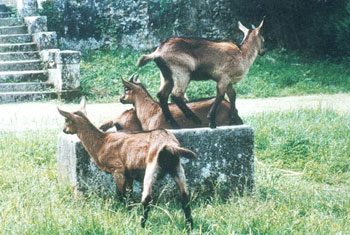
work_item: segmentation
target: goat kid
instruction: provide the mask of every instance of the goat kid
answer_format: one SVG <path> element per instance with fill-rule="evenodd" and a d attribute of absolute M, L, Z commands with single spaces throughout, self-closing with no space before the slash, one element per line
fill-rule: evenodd
<path fill-rule="evenodd" d="M 239 28 L 244 34 L 244 38 L 240 47 L 230 42 L 216 42 L 199 38 L 195 38 L 173 37 L 158 46 L 156 50 L 150 54 L 141 56 L 137 62 L 137 66 L 142 66 L 153 60 L 154 60 L 161 72 L 161 86 L 157 95 L 166 120 L 174 127 L 179 128 L 178 124 L 171 114 L 168 105 L 168 98 L 170 94 L 172 99 L 187 117 L 196 123 L 200 123 L 201 121 L 186 104 L 184 100 L 184 95 L 188 85 L 191 80 L 213 80 L 217 82 L 217 92 L 215 101 L 208 113 L 207 117 L 210 121 L 210 128 L 216 128 L 215 116 L 219 105 L 227 94 L 229 98 L 231 106 L 231 117 L 235 124 L 244 124 L 237 114 L 238 112 L 235 105 L 236 97 L 236 93 L 232 86 L 241 80 L 249 70 L 255 59 L 258 53 L 262 56 L 264 52 L 263 47 L 264 39 L 260 33 L 264 20 L 262 20 L 261 24 L 251 32 L 239 22 Z"/>
<path fill-rule="evenodd" d="M 165 119 L 160 104 L 153 100 L 153 99 L 138 79 L 138 75 L 132 75 L 128 81 L 122 79 L 125 89 L 125 91 L 120 98 L 121 103 L 128 104 L 133 104 L 134 106 L 137 118 L 141 124 L 142 130 L 150 130 L 158 128 L 164 128 L 171 129 L 172 127 Z M 201 124 L 194 123 L 188 120 L 178 107 L 174 104 L 170 104 L 169 108 L 172 114 L 179 125 L 180 128 L 208 127 L 209 123 L 206 116 L 215 99 L 205 99 L 188 103 L 188 105 L 194 113 L 198 116 L 201 121 Z M 218 108 L 218 114 L 216 118 L 218 125 L 233 125 L 232 121 L 230 117 L 230 105 L 225 99 Z"/>
<path fill-rule="evenodd" d="M 133 108 L 123 112 L 121 115 L 114 119 L 109 121 L 104 122 L 99 128 L 100 129 L 104 131 L 106 131 L 114 126 L 115 126 L 118 131 L 120 130 L 137 131 L 142 131 L 142 127 L 140 122 L 137 117 L 136 112 L 134 108 Z M 157 128 L 152 128 L 155 129 Z"/>
<path fill-rule="evenodd" d="M 81 102 L 81 110 L 76 112 L 67 112 L 58 108 L 59 113 L 66 118 L 63 132 L 67 134 L 77 134 L 83 145 L 96 165 L 102 170 L 112 174 L 116 183 L 120 196 L 124 197 L 127 188 L 132 188 L 133 180 L 143 182 L 142 203 L 144 207 L 144 212 L 141 221 L 141 226 L 144 227 L 147 219 L 150 206 L 152 186 L 156 180 L 168 173 L 173 177 L 180 191 L 182 205 L 185 215 L 187 224 L 192 228 L 193 224 L 191 214 L 191 209 L 189 204 L 190 198 L 186 186 L 186 182 L 184 170 L 180 162 L 181 156 L 191 159 L 195 158 L 196 154 L 191 151 L 181 147 L 174 135 L 162 129 L 145 132 L 125 132 L 105 133 L 96 128 L 87 118 L 85 109 L 86 105 L 85 97 Z"/>

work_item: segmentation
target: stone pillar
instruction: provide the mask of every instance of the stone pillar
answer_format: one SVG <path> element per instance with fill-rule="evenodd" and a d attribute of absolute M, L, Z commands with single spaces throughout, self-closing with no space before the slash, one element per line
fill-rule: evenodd
<path fill-rule="evenodd" d="M 24 20 L 28 28 L 28 32 L 29 34 L 33 34 L 41 32 L 47 32 L 47 17 L 45 16 L 32 16 L 30 17 L 24 17 Z"/>
<path fill-rule="evenodd" d="M 35 0 L 17 0 L 17 12 L 18 16 L 22 17 L 33 16 L 37 15 L 37 1 Z"/>
<path fill-rule="evenodd" d="M 53 49 L 58 47 L 57 36 L 56 32 L 40 32 L 34 34 L 33 37 L 34 42 L 36 43 L 39 50 L 40 51 L 49 49 Z"/>
<path fill-rule="evenodd" d="M 55 53 L 55 59 L 56 69 L 49 69 L 49 80 L 52 81 L 57 91 L 57 92 L 72 91 L 78 91 L 80 88 L 80 82 L 79 78 L 80 74 L 80 52 L 76 51 L 64 50 L 66 51 L 59 51 Z"/>
<path fill-rule="evenodd" d="M 249 194 L 252 192 L 254 184 L 254 132 L 252 128 L 243 124 L 242 126 L 223 126 L 215 129 L 205 128 L 170 130 L 180 142 L 181 146 L 189 149 L 195 152 L 199 158 L 190 160 L 182 157 L 181 162 L 185 170 L 187 181 L 187 185 L 191 192 L 198 196 L 213 196 L 215 192 L 224 198 L 230 194 L 238 192 L 242 195 L 245 191 Z M 77 136 L 60 133 L 58 140 L 58 157 L 57 161 L 58 169 L 58 175 L 60 180 L 66 182 L 78 192 L 89 190 L 94 190 L 114 195 L 116 188 L 112 175 L 99 170 L 88 155 Z M 161 191 L 163 196 L 168 195 L 178 194 L 175 183 L 168 175 L 165 179 L 157 183 L 153 189 L 157 194 Z M 143 185 L 135 182 L 134 193 L 139 194 Z"/>
<path fill-rule="evenodd" d="M 0 12 L 3 12 L 1 13 L 7 12 L 6 5 L 4 4 L 0 4 Z"/>

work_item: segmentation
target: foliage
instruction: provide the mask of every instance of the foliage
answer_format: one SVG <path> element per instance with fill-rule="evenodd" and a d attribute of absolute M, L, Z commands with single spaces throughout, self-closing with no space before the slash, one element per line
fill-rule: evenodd
<path fill-rule="evenodd" d="M 60 36 L 64 34 L 64 24 L 62 15 L 60 14 L 55 5 L 53 0 L 48 0 L 41 3 L 42 7 L 43 8 L 38 10 L 40 15 L 47 16 L 47 24 L 48 30 L 56 31 L 56 33 Z"/>
<path fill-rule="evenodd" d="M 64 36 L 84 38 L 93 37 L 99 38 L 104 37 L 114 39 L 120 37 L 122 33 L 129 33 L 124 30 L 131 31 L 136 29 L 140 26 L 138 20 L 132 19 L 124 21 L 122 17 L 109 9 L 127 9 L 126 14 L 132 14 L 135 10 L 135 6 L 143 6 L 147 12 L 147 28 L 142 32 L 147 36 L 151 32 L 162 40 L 172 35 L 203 36 L 217 38 L 228 38 L 232 40 L 236 40 L 238 32 L 235 22 L 239 19 L 244 24 L 259 23 L 264 15 L 266 17 L 264 32 L 268 45 L 273 48 L 283 48 L 302 50 L 310 50 L 319 55 L 327 54 L 340 57 L 350 56 L 350 46 L 348 42 L 350 35 L 350 0 L 311 0 L 307 1 L 301 0 L 253 0 L 249 1 L 239 0 L 229 1 L 223 0 L 200 3 L 196 0 L 187 1 L 183 0 L 171 1 L 172 0 L 146 1 L 139 5 L 129 6 L 130 2 L 116 1 L 102 1 L 98 4 L 91 1 L 65 1 L 64 5 L 54 0 L 44 1 L 40 14 L 48 16 L 49 30 L 57 31 L 59 36 Z M 220 29 L 220 35 L 215 34 L 216 29 Z M 198 9 L 199 5 L 204 9 Z M 61 4 L 60 7 L 54 4 Z"/>
<path fill-rule="evenodd" d="M 246 121 L 256 129 L 256 153 L 259 160 L 270 164 L 275 167 L 304 172 L 304 176 L 306 179 L 329 184 L 349 184 L 350 170 L 350 123 L 349 114 L 343 114 L 328 110 L 315 109 L 317 110 L 298 110 L 288 113 L 277 112 L 273 113 L 260 114 L 255 117 L 251 117 Z"/>
<path fill-rule="evenodd" d="M 264 114 L 248 118 L 247 122 L 255 128 L 256 136 L 256 184 L 254 196 L 234 197 L 225 202 L 216 197 L 209 201 L 204 201 L 199 197 L 192 202 L 194 221 L 194 234 L 278 234 L 282 233 L 293 234 L 345 234 L 350 232 L 349 156 L 349 126 L 350 114 L 338 114 L 332 111 L 320 110 L 310 111 L 302 110 L 298 112 Z M 85 196 L 74 195 L 73 189 L 63 183 L 59 183 L 57 178 L 56 155 L 57 131 L 42 132 L 0 132 L 0 231 L 5 234 L 185 234 L 183 213 L 175 198 L 152 208 L 147 226 L 144 230 L 139 226 L 140 204 L 131 205 L 127 208 L 115 199 L 101 197 L 91 192 Z M 300 170 L 302 174 L 290 171 L 285 170 Z"/>
<path fill-rule="evenodd" d="M 266 24 L 264 27 L 264 32 L 269 42 L 275 46 L 284 47 L 291 49 L 312 50 L 317 54 L 328 54 L 340 56 L 350 56 L 350 49 L 348 41 L 350 37 L 350 0 L 335 0 L 331 1 L 325 0 L 311 0 L 307 1 L 301 0 L 296 0 L 292 1 L 286 0 L 255 0 L 249 1 L 239 0 L 231 1 L 231 9 L 235 10 L 237 15 L 246 21 L 259 20 L 265 15 L 266 17 Z"/>
<path fill-rule="evenodd" d="M 46 1 L 42 2 L 42 9 L 39 9 L 39 14 L 42 15 L 47 16 L 47 22 L 49 31 L 56 31 L 59 37 L 74 37 L 78 34 L 80 38 L 85 39 L 90 37 L 94 37 L 98 39 L 104 34 L 112 34 L 116 32 L 109 24 L 107 16 L 101 16 L 97 14 L 88 3 L 84 3 L 82 2 L 78 4 L 71 3 L 68 1 L 65 3 L 63 8 L 59 7 L 57 1 L 51 0 Z"/>
<path fill-rule="evenodd" d="M 329 93 L 350 92 L 350 83 L 348 82 L 350 75 L 350 70 L 347 69 L 350 65 L 349 59 L 315 58 L 306 54 L 302 54 L 284 50 L 274 50 L 268 52 L 262 57 L 258 57 L 252 66 L 247 76 L 235 86 L 238 97 L 267 97 L 276 96 L 299 95 L 322 93 Z M 110 49 L 98 51 L 90 51 L 83 56 L 83 60 L 81 64 L 81 82 L 83 93 L 91 99 L 102 101 L 115 100 L 115 97 L 121 94 L 123 88 L 120 77 L 128 78 L 132 73 L 140 73 L 140 78 L 152 95 L 156 98 L 156 93 L 159 87 L 159 70 L 153 62 L 141 68 L 135 66 L 137 60 L 141 54 L 130 49 L 123 49 Z M 187 92 L 188 99 L 194 99 L 204 97 L 215 96 L 216 92 L 216 83 L 212 81 L 192 81 L 189 86 Z"/>

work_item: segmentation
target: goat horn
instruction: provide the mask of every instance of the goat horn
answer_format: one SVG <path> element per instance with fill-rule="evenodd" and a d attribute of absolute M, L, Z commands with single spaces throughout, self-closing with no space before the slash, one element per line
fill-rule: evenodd
<path fill-rule="evenodd" d="M 134 77 L 133 82 L 136 83 L 140 83 L 139 79 L 138 81 L 139 74 L 136 74 Z"/>
<path fill-rule="evenodd" d="M 135 74 L 134 74 L 130 76 L 129 81 L 130 82 L 132 82 L 134 78 Z"/>
<path fill-rule="evenodd" d="M 266 16 L 264 16 L 259 26 L 257 27 L 260 29 L 262 27 Z"/>
<path fill-rule="evenodd" d="M 86 115 L 87 115 L 86 108 L 86 97 L 84 96 L 83 95 L 80 103 L 80 108 L 82 112 Z"/>
<path fill-rule="evenodd" d="M 242 40 L 241 44 L 243 43 L 248 35 L 249 29 L 244 26 L 243 25 L 239 20 L 238 22 L 238 27 L 244 34 L 244 36 Z"/>

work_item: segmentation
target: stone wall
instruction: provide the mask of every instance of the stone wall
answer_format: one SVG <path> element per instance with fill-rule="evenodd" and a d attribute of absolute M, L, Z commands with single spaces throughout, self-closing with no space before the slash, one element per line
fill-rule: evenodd
<path fill-rule="evenodd" d="M 1 0 L 1 4 L 5 4 L 6 6 L 15 7 L 16 5 L 16 0 Z"/>
<path fill-rule="evenodd" d="M 103 0 L 51 0 L 54 4 L 57 14 L 55 20 L 60 19 L 60 23 L 55 26 L 63 28 L 59 29 L 50 29 L 61 33 L 63 45 L 67 47 L 77 45 L 81 45 L 76 41 L 82 40 L 91 42 L 91 38 L 96 39 L 96 45 L 115 43 L 124 46 L 130 46 L 136 49 L 150 49 L 156 46 L 162 41 L 171 36 L 181 36 L 202 37 L 217 40 L 227 40 L 239 42 L 242 36 L 237 27 L 237 21 L 243 19 L 237 19 L 239 1 L 215 0 L 119 0 L 115 1 Z M 68 41 L 75 41 L 69 45 Z"/>
<path fill-rule="evenodd" d="M 198 158 L 193 160 L 183 159 L 181 161 L 184 167 L 187 180 L 187 184 L 193 194 L 203 196 L 212 196 L 216 193 L 223 197 L 238 191 L 241 194 L 245 192 L 249 193 L 252 191 L 254 183 L 254 134 L 251 127 L 242 125 L 244 126 L 232 126 L 220 127 L 215 129 L 205 128 L 173 130 L 172 131 L 183 147 L 190 149 L 198 154 Z M 67 182 L 77 191 L 95 190 L 101 190 L 115 194 L 116 187 L 111 175 L 99 170 L 92 161 L 79 140 L 76 135 L 68 135 L 61 133 L 58 139 L 58 160 L 57 160 L 59 176 L 60 180 Z M 173 180 L 168 177 L 163 180 L 155 187 L 155 191 L 159 193 L 161 190 L 162 196 L 172 194 L 176 188 Z M 134 182 L 135 193 L 140 192 L 141 185 Z"/>

